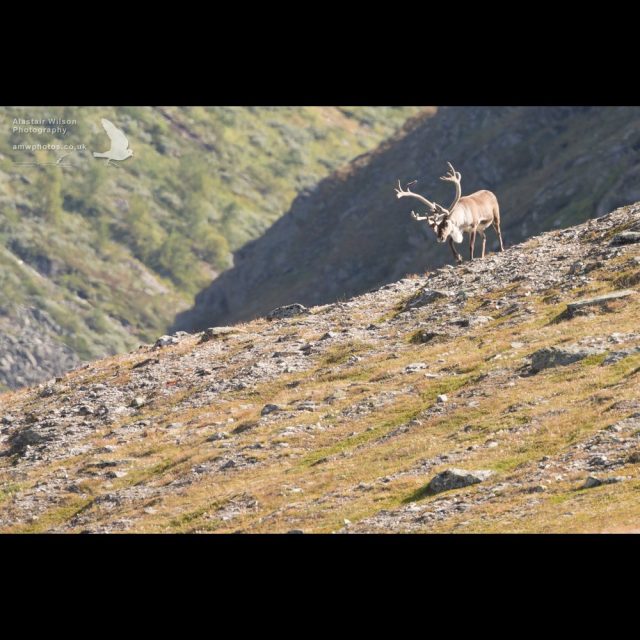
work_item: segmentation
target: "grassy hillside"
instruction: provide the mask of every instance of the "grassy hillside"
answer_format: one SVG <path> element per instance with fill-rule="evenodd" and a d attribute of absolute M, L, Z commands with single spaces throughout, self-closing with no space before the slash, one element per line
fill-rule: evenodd
<path fill-rule="evenodd" d="M 147 345 L 134 352 L 94 362 L 51 383 L 0 395 L 0 531 L 9 532 L 518 532 L 627 532 L 640 530 L 640 332 L 640 202 L 584 224 L 544 234 L 481 260 L 412 276 L 356 298 L 309 309 L 294 317 L 255 321 L 193 335 L 177 335 L 166 345 Z M 478 483 L 440 491 L 432 481 L 454 468 L 476 475 Z"/>
<path fill-rule="evenodd" d="M 501 209 L 503 235 L 508 246 L 546 230 L 578 223 L 640 198 L 640 108 L 518 107 L 454 107 L 439 109 L 435 117 L 416 116 L 403 133 L 325 179 L 313 192 L 297 198 L 288 214 L 279 219 L 266 233 L 237 252 L 234 266 L 198 295 L 194 309 L 182 314 L 175 327 L 189 329 L 250 319 L 285 303 L 321 304 L 360 293 L 382 284 L 452 261 L 450 247 L 437 244 L 428 225 L 411 220 L 410 211 L 424 212 L 425 207 L 413 199 L 396 200 L 394 189 L 399 178 L 404 185 L 417 180 L 412 189 L 447 206 L 454 195 L 451 185 L 440 181 L 450 160 L 462 174 L 463 195 L 485 188 L 496 192 Z M 490 228 L 487 249 L 496 249 L 495 235 Z M 466 259 L 468 252 L 466 240 L 460 247 Z"/>
<path fill-rule="evenodd" d="M 314 107 L 122 107 L 78 108 L 14 107 L 0 109 L 0 128 L 9 134 L 0 137 L 0 347 L 12 360 L 0 360 L 0 385 L 24 384 L 56 373 L 55 362 L 66 345 L 75 360 L 120 352 L 164 332 L 178 310 L 191 304 L 193 295 L 232 263 L 232 252 L 263 233 L 290 205 L 294 198 L 347 161 L 372 148 L 402 125 L 419 108 Z M 135 156 L 115 167 L 93 158 L 90 151 L 105 151 L 110 144 L 99 121 L 104 116 L 126 133 Z M 52 118 L 68 121 L 67 132 L 43 132 L 19 121 Z M 87 146 L 69 153 L 61 165 L 32 163 L 54 163 L 66 151 L 51 149 L 26 150 L 23 146 L 59 144 Z M 13 131 L 14 126 L 36 129 L 32 132 Z M 28 328 L 19 320 L 27 314 L 31 319 Z"/>

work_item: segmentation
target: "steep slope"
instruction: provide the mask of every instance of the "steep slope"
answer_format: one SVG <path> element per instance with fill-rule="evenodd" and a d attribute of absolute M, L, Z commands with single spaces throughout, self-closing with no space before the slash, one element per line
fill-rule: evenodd
<path fill-rule="evenodd" d="M 132 107 L 0 107 L 0 126 L 7 134 L 0 141 L 0 388 L 32 382 L 67 369 L 69 363 L 123 351 L 166 330 L 178 310 L 193 304 L 192 296 L 232 263 L 231 252 L 262 233 L 286 210 L 297 193 L 311 186 L 345 162 L 372 148 L 397 128 L 419 108 L 267 107 L 158 108 Z M 104 151 L 110 145 L 100 120 L 107 118 L 126 133 L 135 156 L 115 167 L 92 157 L 93 150 Z"/>
<path fill-rule="evenodd" d="M 197 296 L 195 308 L 180 315 L 175 327 L 191 329 L 249 319 L 285 303 L 321 304 L 367 291 L 371 288 L 452 260 L 449 247 L 437 245 L 427 224 L 414 222 L 409 215 L 411 209 L 423 210 L 417 201 L 395 199 L 394 188 L 399 177 L 404 184 L 417 179 L 414 189 L 448 206 L 453 196 L 451 186 L 438 180 L 450 160 L 462 174 L 463 194 L 483 188 L 495 191 L 501 205 L 503 234 L 508 246 L 544 230 L 576 224 L 640 197 L 640 108 L 466 108 L 440 108 L 434 117 L 417 116 L 398 137 L 321 182 L 311 193 L 298 196 L 290 210 L 260 238 L 235 253 L 235 265 Z M 492 230 L 488 231 L 488 248 L 496 247 Z M 463 255 L 469 255 L 463 244 Z"/>
<path fill-rule="evenodd" d="M 405 279 L 348 301 L 316 307 L 296 315 L 164 338 L 155 345 L 92 363 L 38 387 L 0 394 L 0 531 L 110 532 L 114 531 L 319 532 L 631 531 L 640 529 L 640 330 L 640 207 L 638 203 L 576 227 L 550 232 L 482 260 Z"/>

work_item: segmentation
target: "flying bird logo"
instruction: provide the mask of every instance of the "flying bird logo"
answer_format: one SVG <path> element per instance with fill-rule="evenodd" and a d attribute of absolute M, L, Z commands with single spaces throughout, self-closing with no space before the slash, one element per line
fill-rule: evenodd
<path fill-rule="evenodd" d="M 133 151 L 129 148 L 129 143 L 123 131 L 119 129 L 107 119 L 102 118 L 101 122 L 111 142 L 110 149 L 103 153 L 93 152 L 93 156 L 97 158 L 107 158 L 107 165 L 112 161 L 121 161 L 125 160 L 133 155 Z"/>

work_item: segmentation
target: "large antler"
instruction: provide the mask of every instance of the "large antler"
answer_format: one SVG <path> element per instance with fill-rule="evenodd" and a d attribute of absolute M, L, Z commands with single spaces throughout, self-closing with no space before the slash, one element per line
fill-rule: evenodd
<path fill-rule="evenodd" d="M 449 214 L 457 204 L 460 199 L 461 195 L 461 174 L 455 170 L 451 163 L 448 161 L 449 171 L 446 175 L 439 178 L 444 181 L 448 181 L 454 183 L 456 187 L 456 194 L 454 200 L 448 208 Z"/>
<path fill-rule="evenodd" d="M 400 180 L 398 180 L 398 188 L 395 189 L 398 198 L 407 197 L 413 197 L 425 204 L 434 212 L 436 205 L 421 195 L 413 192 L 409 189 L 403 190 L 401 186 Z"/>

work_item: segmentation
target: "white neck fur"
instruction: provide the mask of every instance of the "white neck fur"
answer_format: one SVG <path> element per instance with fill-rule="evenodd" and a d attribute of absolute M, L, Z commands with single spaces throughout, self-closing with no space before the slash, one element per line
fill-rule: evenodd
<path fill-rule="evenodd" d="M 451 234 L 450 234 L 452 238 L 455 243 L 461 243 L 463 240 L 463 234 L 461 230 L 456 226 L 454 224 Z"/>

